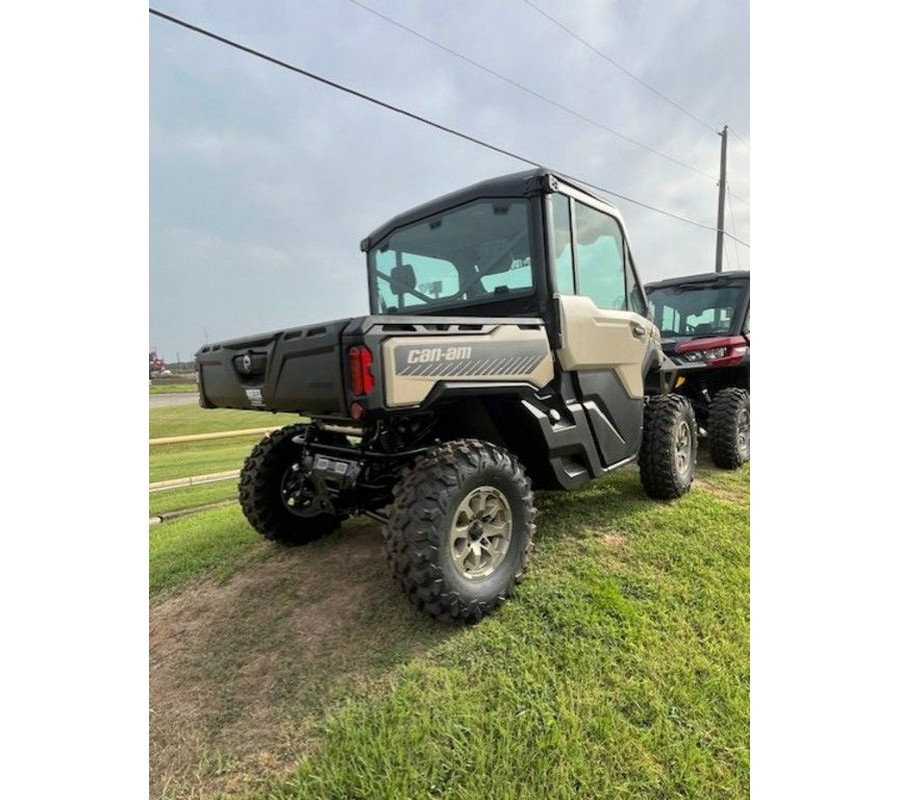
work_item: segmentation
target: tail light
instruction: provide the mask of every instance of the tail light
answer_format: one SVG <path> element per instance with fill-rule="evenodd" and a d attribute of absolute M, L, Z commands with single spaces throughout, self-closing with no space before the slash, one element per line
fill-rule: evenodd
<path fill-rule="evenodd" d="M 681 343 L 676 346 L 675 353 L 682 363 L 700 363 L 704 362 L 709 366 L 722 367 L 738 365 L 744 359 L 749 349 L 747 341 L 744 337 L 737 336 L 702 339 Z"/>
<path fill-rule="evenodd" d="M 372 355 L 368 348 L 361 346 L 354 346 L 348 351 L 351 391 L 355 396 L 364 396 L 369 394 L 374 390 L 375 381 L 371 371 Z"/>

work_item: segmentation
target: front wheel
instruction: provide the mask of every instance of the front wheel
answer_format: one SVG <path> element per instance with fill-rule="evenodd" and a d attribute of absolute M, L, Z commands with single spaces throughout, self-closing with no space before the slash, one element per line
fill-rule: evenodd
<path fill-rule="evenodd" d="M 417 608 L 439 619 L 476 622 L 495 609 L 513 593 L 516 584 L 521 581 L 532 542 L 535 511 L 530 483 L 517 459 L 506 450 L 479 440 L 462 440 L 440 444 L 416 460 L 394 487 L 394 502 L 383 530 L 388 558 L 395 579 Z"/>
<path fill-rule="evenodd" d="M 341 523 L 336 515 L 320 509 L 310 500 L 311 491 L 305 491 L 300 482 L 305 480 L 299 467 L 304 448 L 292 441 L 309 427 L 304 424 L 294 424 L 273 432 L 256 445 L 245 461 L 240 477 L 238 495 L 240 504 L 246 518 L 252 527 L 265 538 L 287 544 L 304 544 L 336 529 Z"/>
<path fill-rule="evenodd" d="M 750 393 L 744 389 L 732 387 L 720 390 L 714 397 L 710 408 L 708 433 L 711 458 L 716 466 L 727 469 L 735 469 L 750 460 Z"/>
<path fill-rule="evenodd" d="M 668 394 L 649 398 L 644 415 L 644 428 L 639 460 L 641 482 L 648 495 L 655 499 L 670 500 L 679 497 L 688 491 L 693 481 L 697 458 L 698 430 L 692 406 L 686 398 L 676 394 Z"/>

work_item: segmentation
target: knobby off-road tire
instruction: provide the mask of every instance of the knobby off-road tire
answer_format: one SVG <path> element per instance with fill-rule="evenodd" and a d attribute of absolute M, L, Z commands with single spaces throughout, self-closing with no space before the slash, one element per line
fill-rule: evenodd
<path fill-rule="evenodd" d="M 698 430 L 692 406 L 686 398 L 675 394 L 650 397 L 644 413 L 644 428 L 639 460 L 641 482 L 647 494 L 654 499 L 670 500 L 679 497 L 688 491 L 693 481 L 697 458 Z"/>
<path fill-rule="evenodd" d="M 243 513 L 252 527 L 265 538 L 285 544 L 304 544 L 336 529 L 341 523 L 335 515 L 292 509 L 282 499 L 283 480 L 302 454 L 302 448 L 290 441 L 306 429 L 306 424 L 294 424 L 273 432 L 257 444 L 245 461 L 240 477 L 238 496 Z"/>
<path fill-rule="evenodd" d="M 710 407 L 708 430 L 710 454 L 715 466 L 727 469 L 735 469 L 750 460 L 750 396 L 747 390 L 739 388 L 729 388 L 718 391 Z"/>
<path fill-rule="evenodd" d="M 521 581 L 532 546 L 535 513 L 530 482 L 515 456 L 500 447 L 478 440 L 461 440 L 440 444 L 416 459 L 413 465 L 405 471 L 394 488 L 394 500 L 383 532 L 389 565 L 397 582 L 418 609 L 440 620 L 478 622 L 513 594 L 515 586 Z"/>

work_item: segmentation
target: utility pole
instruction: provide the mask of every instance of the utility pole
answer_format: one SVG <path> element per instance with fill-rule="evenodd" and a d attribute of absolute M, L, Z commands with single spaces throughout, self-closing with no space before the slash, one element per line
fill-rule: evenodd
<path fill-rule="evenodd" d="M 722 272 L 723 239 L 724 225 L 724 214 L 726 179 L 726 161 L 728 128 L 726 124 L 719 135 L 722 137 L 721 148 L 718 205 L 715 272 L 718 273 Z"/>

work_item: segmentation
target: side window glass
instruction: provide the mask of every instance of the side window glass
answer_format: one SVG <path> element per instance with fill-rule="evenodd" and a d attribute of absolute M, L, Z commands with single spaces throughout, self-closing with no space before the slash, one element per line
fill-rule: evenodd
<path fill-rule="evenodd" d="M 649 312 L 639 286 L 633 264 L 629 257 L 626 271 L 629 299 L 629 308 L 633 311 L 649 318 Z"/>
<path fill-rule="evenodd" d="M 750 332 L 750 312 L 749 307 L 748 309 L 744 325 L 744 329 L 743 333 L 749 336 Z"/>
<path fill-rule="evenodd" d="M 566 295 L 575 295 L 573 258 L 572 251 L 569 200 L 564 194 L 553 194 L 551 198 L 552 208 L 555 255 L 555 269 L 557 286 L 560 293 Z"/>
<path fill-rule="evenodd" d="M 576 255 L 579 294 L 591 298 L 598 308 L 614 310 L 626 310 L 625 266 L 623 241 L 620 228 L 612 217 L 576 201 L 575 207 Z"/>

